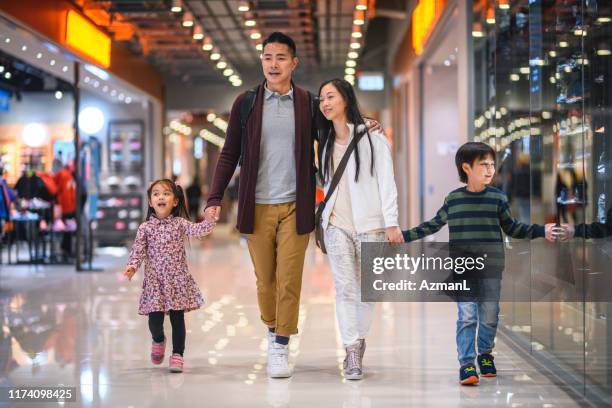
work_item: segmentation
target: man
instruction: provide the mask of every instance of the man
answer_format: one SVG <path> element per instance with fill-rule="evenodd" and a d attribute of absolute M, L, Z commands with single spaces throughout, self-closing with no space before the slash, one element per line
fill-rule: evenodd
<path fill-rule="evenodd" d="M 288 345 L 290 336 L 297 333 L 299 306 L 304 259 L 310 232 L 314 231 L 315 189 L 314 143 L 316 130 L 312 120 L 311 97 L 308 91 L 292 83 L 292 75 L 298 64 L 294 40 L 282 33 L 274 32 L 264 41 L 261 59 L 265 80 L 257 89 L 253 108 L 247 120 L 243 143 L 240 123 L 241 105 L 248 93 L 240 94 L 232 106 L 226 139 L 217 164 L 206 209 L 206 217 L 219 218 L 221 200 L 241 156 L 243 161 L 240 176 L 237 229 L 246 237 L 256 276 L 258 302 L 262 321 L 268 326 L 268 375 L 272 378 L 283 378 L 292 376 L 288 361 Z M 319 109 L 315 102 L 314 109 Z"/>

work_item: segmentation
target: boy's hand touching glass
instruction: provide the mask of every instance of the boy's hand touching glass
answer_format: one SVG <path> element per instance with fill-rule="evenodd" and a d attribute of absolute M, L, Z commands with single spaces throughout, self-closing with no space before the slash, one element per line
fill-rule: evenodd
<path fill-rule="evenodd" d="M 563 241 L 567 241 L 573 236 L 573 232 L 569 232 L 571 227 L 567 224 L 563 224 L 560 226 L 558 226 L 554 223 L 549 223 L 545 225 L 545 239 L 550 242 Z"/>
<path fill-rule="evenodd" d="M 126 276 L 127 277 L 130 282 L 131 280 L 134 275 L 136 271 L 134 268 L 127 268 L 125 272 L 124 271 L 124 276 Z"/>
<path fill-rule="evenodd" d="M 575 234 L 575 229 L 573 225 L 567 224 L 561 224 L 561 226 L 557 227 L 558 233 L 557 237 L 562 241 L 568 241 L 568 240 L 573 238 Z"/>
<path fill-rule="evenodd" d="M 387 241 L 387 242 L 396 243 L 403 243 L 404 241 L 401 229 L 397 226 L 393 227 L 391 227 L 385 228 L 385 237 Z"/>

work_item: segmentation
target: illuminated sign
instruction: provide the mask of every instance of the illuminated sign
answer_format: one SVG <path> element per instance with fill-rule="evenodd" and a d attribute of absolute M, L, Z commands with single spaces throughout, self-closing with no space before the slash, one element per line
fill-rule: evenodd
<path fill-rule="evenodd" d="M 417 5 L 412 14 L 412 44 L 416 54 L 418 55 L 422 54 L 426 42 L 434 26 L 436 21 L 444 7 L 445 0 L 419 0 Z"/>
<path fill-rule="evenodd" d="M 358 77 L 358 89 L 362 91 L 379 91 L 384 90 L 384 77 L 382 73 L 371 72 L 367 73 L 363 72 Z"/>
<path fill-rule="evenodd" d="M 66 31 L 65 41 L 67 45 L 105 68 L 109 68 L 111 57 L 111 38 L 86 18 L 71 9 L 67 14 Z"/>

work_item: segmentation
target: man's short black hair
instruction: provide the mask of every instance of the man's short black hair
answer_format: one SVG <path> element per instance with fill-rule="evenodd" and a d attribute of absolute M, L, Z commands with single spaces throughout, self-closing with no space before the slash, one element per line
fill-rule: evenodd
<path fill-rule="evenodd" d="M 292 38 L 281 32 L 274 32 L 265 39 L 263 43 L 263 47 L 270 43 L 278 43 L 287 45 L 293 58 L 296 57 L 297 53 L 295 42 Z"/>
<path fill-rule="evenodd" d="M 492 147 L 487 144 L 480 142 L 467 142 L 460 147 L 457 152 L 455 157 L 455 161 L 460 181 L 464 183 L 468 182 L 466 174 L 462 167 L 463 163 L 466 163 L 472 166 L 476 160 L 484 159 L 489 156 L 495 161 L 495 152 Z"/>

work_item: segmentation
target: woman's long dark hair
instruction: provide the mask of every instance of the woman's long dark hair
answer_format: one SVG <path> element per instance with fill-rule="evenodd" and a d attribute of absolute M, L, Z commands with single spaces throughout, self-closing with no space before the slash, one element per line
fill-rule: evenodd
<path fill-rule="evenodd" d="M 189 211 L 188 213 L 185 194 L 181 186 L 177 184 L 173 181 L 169 179 L 160 179 L 153 182 L 149 187 L 147 191 L 148 202 L 150 203 L 152 191 L 154 187 L 158 184 L 164 184 L 169 187 L 172 192 L 174 196 L 178 201 L 178 205 L 172 209 L 171 215 L 177 217 L 181 217 L 190 220 Z M 148 208 L 145 221 L 148 221 L 155 213 L 153 208 L 148 203 Z"/>
<path fill-rule="evenodd" d="M 320 143 L 318 149 L 320 149 L 319 156 L 320 160 L 319 165 L 319 178 L 324 185 L 333 177 L 333 153 L 336 134 L 335 133 L 332 121 L 327 120 L 318 108 L 317 119 L 317 127 L 319 134 Z M 319 89 L 320 96 L 322 88 L 328 84 L 332 84 L 337 90 L 345 102 L 347 107 L 347 122 L 354 124 L 354 137 L 359 132 L 358 128 L 362 125 L 366 132 L 371 152 L 371 166 L 370 170 L 372 175 L 374 170 L 374 151 L 369 131 L 368 131 L 363 118 L 359 110 L 358 104 L 354 90 L 351 84 L 347 80 L 335 78 L 322 83 Z M 356 165 L 355 178 L 356 183 L 358 180 L 360 166 L 359 149 L 355 148 L 354 155 Z M 325 148 L 325 157 L 321 157 L 323 148 Z"/>

